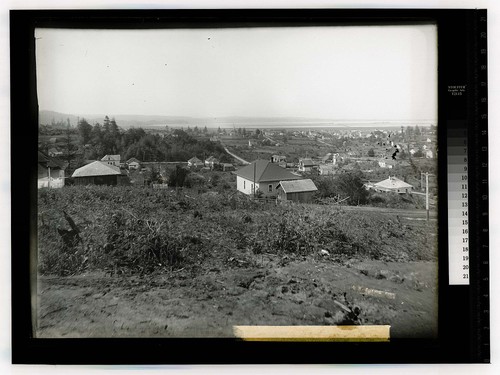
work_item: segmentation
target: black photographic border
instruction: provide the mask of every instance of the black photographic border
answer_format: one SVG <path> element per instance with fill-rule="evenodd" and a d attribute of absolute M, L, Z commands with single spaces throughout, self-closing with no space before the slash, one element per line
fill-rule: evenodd
<path fill-rule="evenodd" d="M 488 219 L 487 153 L 483 149 L 487 142 L 487 120 L 480 115 L 487 113 L 486 87 L 479 82 L 486 82 L 486 70 L 481 51 L 486 46 L 486 10 L 439 9 L 244 9 L 238 10 L 10 10 L 11 112 L 12 290 L 12 362 L 28 364 L 203 364 L 340 363 L 458 363 L 489 362 Z M 126 29 L 277 26 L 436 24 L 438 29 L 438 160 L 439 298 L 438 339 L 393 339 L 388 343 L 291 342 L 247 342 L 236 339 L 134 338 L 78 339 L 36 339 L 32 335 L 31 288 L 37 265 L 29 259 L 36 242 L 37 201 L 36 172 L 38 125 L 38 108 L 36 90 L 35 44 L 34 31 L 36 27 Z M 469 148 L 469 190 L 470 286 L 448 286 L 448 265 L 446 123 L 450 120 L 467 120 Z M 447 94 L 447 87 L 454 84 L 467 84 L 466 96 L 458 100 Z"/>

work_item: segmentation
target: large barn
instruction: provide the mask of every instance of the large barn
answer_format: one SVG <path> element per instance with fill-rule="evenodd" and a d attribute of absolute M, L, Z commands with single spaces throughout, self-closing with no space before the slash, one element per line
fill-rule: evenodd
<path fill-rule="evenodd" d="M 129 185 L 129 179 L 127 175 L 122 174 L 119 167 L 99 161 L 95 161 L 80 168 L 76 169 L 72 176 L 75 181 L 75 185 Z"/>
<path fill-rule="evenodd" d="M 237 177 L 237 190 L 248 195 L 252 195 L 258 191 L 262 192 L 263 197 L 277 197 L 277 187 L 280 181 L 295 180 L 301 179 L 301 177 L 292 173 L 276 164 L 266 160 L 257 160 L 245 166 L 234 172 Z"/>

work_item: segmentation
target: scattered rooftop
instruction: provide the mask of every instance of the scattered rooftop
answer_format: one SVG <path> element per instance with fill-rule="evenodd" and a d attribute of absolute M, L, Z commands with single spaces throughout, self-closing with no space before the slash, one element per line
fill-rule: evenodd
<path fill-rule="evenodd" d="M 258 182 L 271 181 L 296 180 L 301 178 L 298 176 L 293 174 L 287 170 L 281 167 L 277 164 L 266 160 L 258 159 L 250 164 L 241 168 L 235 172 L 236 175 L 246 179 Z M 253 175 L 255 170 L 255 176 Z"/>

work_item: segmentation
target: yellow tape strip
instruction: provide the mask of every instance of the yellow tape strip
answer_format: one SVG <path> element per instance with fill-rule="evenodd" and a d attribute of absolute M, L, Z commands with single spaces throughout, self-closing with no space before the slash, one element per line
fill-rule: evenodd
<path fill-rule="evenodd" d="M 362 326 L 352 325 L 345 325 L 343 326 L 233 326 L 233 334 L 237 337 L 247 341 L 326 341 L 349 342 L 388 342 L 390 339 L 390 325 L 366 325 Z"/>

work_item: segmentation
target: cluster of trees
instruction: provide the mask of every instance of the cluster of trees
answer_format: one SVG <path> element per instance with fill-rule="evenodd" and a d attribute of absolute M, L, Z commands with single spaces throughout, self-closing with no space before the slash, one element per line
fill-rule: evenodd
<path fill-rule="evenodd" d="M 339 200 L 347 199 L 344 201 L 350 205 L 356 205 L 365 204 L 368 202 L 370 194 L 368 190 L 364 186 L 364 176 L 362 172 L 358 170 L 355 170 L 350 172 L 341 173 L 331 176 L 310 176 L 318 189 L 317 194 L 318 198 L 335 198 Z"/>
<path fill-rule="evenodd" d="M 92 126 L 83 117 L 79 122 L 77 128 L 80 143 L 85 152 L 85 159 L 98 159 L 107 154 L 120 154 L 124 160 L 134 157 L 142 161 L 186 161 L 195 155 L 201 159 L 213 155 L 222 161 L 230 162 L 231 160 L 221 145 L 205 140 L 200 140 L 182 130 L 175 130 L 166 137 L 155 134 L 148 134 L 141 128 L 131 128 L 125 131 L 121 130 L 114 119 L 105 116 L 102 126 L 99 122 Z"/>
<path fill-rule="evenodd" d="M 200 130 L 201 129 L 197 126 L 195 126 L 192 130 L 192 128 L 188 126 L 186 132 L 189 134 L 194 134 L 198 135 L 203 134 L 209 134 L 207 126 Z"/>

